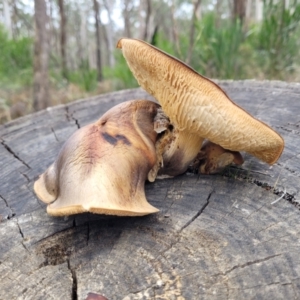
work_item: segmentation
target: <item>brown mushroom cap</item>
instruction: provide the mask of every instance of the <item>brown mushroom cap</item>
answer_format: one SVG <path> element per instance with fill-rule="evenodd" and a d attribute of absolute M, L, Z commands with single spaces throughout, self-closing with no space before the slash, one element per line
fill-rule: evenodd
<path fill-rule="evenodd" d="M 205 141 L 197 158 L 200 161 L 199 172 L 203 174 L 214 174 L 222 171 L 224 168 L 233 163 L 237 165 L 242 165 L 244 161 L 242 156 L 239 152 L 227 150 L 223 148 L 219 145 L 215 144 L 210 141 Z"/>
<path fill-rule="evenodd" d="M 142 41 L 133 39 L 121 38 L 117 44 L 117 48 L 121 48 L 128 65 L 138 82 L 143 88 L 157 99 L 161 105 L 163 110 L 170 119 L 171 123 L 180 130 L 184 130 L 207 139 L 231 151 L 245 151 L 270 164 L 276 163 L 282 152 L 284 147 L 284 142 L 281 136 L 267 125 L 253 117 L 233 102 L 217 84 L 202 76 L 181 61 L 154 47 Z"/>
<path fill-rule="evenodd" d="M 143 100 L 125 102 L 112 108 L 97 121 L 78 130 L 65 143 L 56 160 L 34 184 L 34 189 L 38 197 L 43 201 L 49 204 L 46 211 L 51 215 L 58 216 L 89 212 L 103 214 L 128 216 L 145 215 L 159 211 L 146 201 L 144 189 L 144 184 L 149 172 L 156 162 L 155 143 L 157 136 L 153 123 L 159 105 L 154 102 Z"/>

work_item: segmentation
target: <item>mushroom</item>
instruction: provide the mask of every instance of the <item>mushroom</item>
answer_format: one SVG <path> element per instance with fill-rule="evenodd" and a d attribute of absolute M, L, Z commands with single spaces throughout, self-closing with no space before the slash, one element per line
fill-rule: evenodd
<path fill-rule="evenodd" d="M 244 161 L 242 156 L 239 152 L 227 150 L 223 148 L 219 145 L 215 144 L 210 141 L 205 141 L 202 146 L 201 150 L 195 159 L 198 161 L 198 165 L 199 173 L 206 174 L 213 174 L 221 172 L 225 167 L 233 163 L 237 165 L 242 165 Z"/>
<path fill-rule="evenodd" d="M 215 83 L 199 74 L 194 70 L 179 60 L 143 41 L 133 39 L 121 38 L 116 47 L 121 48 L 128 65 L 141 87 L 156 98 L 162 106 L 162 110 L 169 118 L 177 133 L 177 142 L 171 148 L 176 148 L 180 144 L 180 151 L 169 151 L 169 158 L 173 165 L 177 161 L 171 157 L 185 155 L 181 164 L 183 168 L 174 173 L 184 172 L 188 165 L 197 155 L 204 139 L 207 139 L 225 149 L 232 151 L 245 151 L 261 160 L 273 165 L 279 158 L 284 148 L 284 142 L 281 136 L 267 125 L 256 119 L 232 101 L 222 89 Z"/>
<path fill-rule="evenodd" d="M 66 142 L 62 148 L 56 160 L 40 177 L 34 184 L 35 193 L 43 202 L 48 203 L 47 211 L 50 215 L 59 216 L 88 212 L 111 215 L 130 216 L 145 215 L 159 211 L 147 202 L 144 190 L 144 183 L 149 173 L 156 163 L 155 142 L 157 138 L 157 132 L 153 129 L 156 125 L 154 120 L 160 106 L 153 102 L 145 100 L 136 100 L 122 103 L 114 107 L 104 114 L 99 120 L 76 131 Z"/>

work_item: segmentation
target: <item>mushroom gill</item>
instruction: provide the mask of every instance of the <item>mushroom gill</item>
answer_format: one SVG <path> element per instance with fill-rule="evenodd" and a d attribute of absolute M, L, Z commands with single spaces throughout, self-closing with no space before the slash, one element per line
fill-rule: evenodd
<path fill-rule="evenodd" d="M 56 160 L 40 177 L 34 184 L 34 190 L 38 197 L 48 205 L 47 211 L 50 215 L 57 216 L 68 215 L 85 212 L 113 215 L 131 216 L 151 214 L 159 211 L 147 202 L 144 190 L 144 184 L 149 172 L 154 166 L 156 162 L 155 142 L 157 138 L 157 133 L 154 129 L 154 121 L 159 105 L 153 102 L 144 100 L 136 100 L 123 103 L 114 107 L 107 112 L 96 122 L 81 128 L 68 139 L 61 150 Z"/>
<path fill-rule="evenodd" d="M 141 87 L 156 98 L 161 105 L 164 112 L 169 118 L 174 127 L 185 134 L 193 134 L 195 138 L 207 139 L 225 149 L 232 151 L 245 151 L 258 158 L 270 164 L 276 163 L 284 148 L 284 142 L 281 136 L 267 125 L 253 117 L 233 102 L 217 84 L 202 76 L 181 61 L 145 42 L 133 39 L 121 38 L 116 47 L 121 48 L 128 65 Z"/>

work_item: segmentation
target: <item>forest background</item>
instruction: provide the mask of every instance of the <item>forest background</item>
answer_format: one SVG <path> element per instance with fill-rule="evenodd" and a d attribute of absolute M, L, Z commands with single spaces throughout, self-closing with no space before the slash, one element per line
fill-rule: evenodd
<path fill-rule="evenodd" d="M 54 105 L 63 104 L 76 99 L 107 92 L 138 86 L 120 52 L 114 48 L 119 38 L 128 37 L 142 39 L 179 58 L 207 77 L 222 79 L 271 79 L 300 82 L 300 3 L 296 0 L 198 0 L 191 1 L 173 0 L 3 0 L 0 4 L 0 124 L 19 116 Z"/>

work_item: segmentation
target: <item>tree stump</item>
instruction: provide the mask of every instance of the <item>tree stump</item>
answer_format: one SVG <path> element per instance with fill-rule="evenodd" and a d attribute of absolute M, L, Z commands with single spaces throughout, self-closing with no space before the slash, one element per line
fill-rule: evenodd
<path fill-rule="evenodd" d="M 248 155 L 244 155 L 245 162 L 242 167 L 229 167 L 224 174 L 207 176 L 188 173 L 174 178 L 158 180 L 146 184 L 146 195 L 150 203 L 160 209 L 159 213 L 143 217 L 120 217 L 84 214 L 67 217 L 52 217 L 47 215 L 45 206 L 36 197 L 33 191 L 33 182 L 54 160 L 65 140 L 78 128 L 96 120 L 111 107 L 125 100 L 138 99 L 152 99 L 143 90 L 137 89 L 116 92 L 55 107 L 16 120 L 0 127 L 0 166 L 1 174 L 0 197 L 0 299 L 86 299 L 88 292 L 97 293 L 111 299 L 300 299 L 300 224 L 299 219 L 300 159 L 300 85 L 280 82 L 234 81 L 218 82 L 236 103 L 278 131 L 285 139 L 285 149 L 279 161 L 272 167 Z"/>

